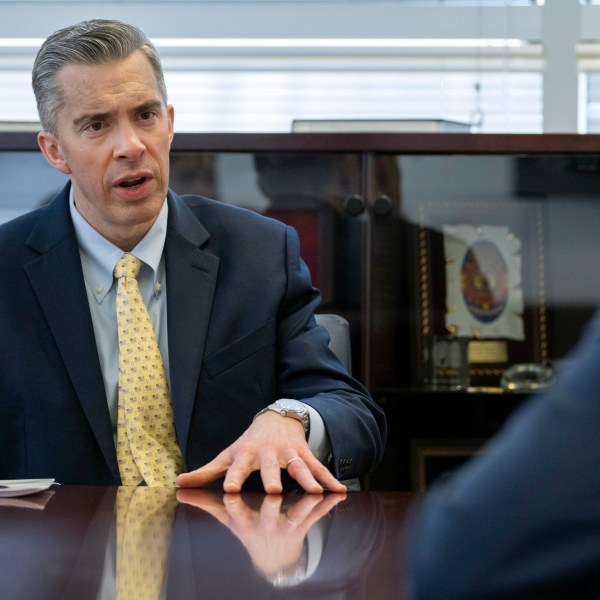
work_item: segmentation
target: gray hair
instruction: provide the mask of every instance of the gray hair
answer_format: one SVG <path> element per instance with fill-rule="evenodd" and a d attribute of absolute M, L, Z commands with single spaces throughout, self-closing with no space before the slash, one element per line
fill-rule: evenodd
<path fill-rule="evenodd" d="M 90 65 L 104 64 L 124 60 L 137 50 L 141 51 L 148 59 L 154 72 L 160 93 L 166 105 L 167 93 L 160 58 L 154 46 L 143 32 L 138 27 L 115 20 L 93 19 L 57 31 L 46 39 L 37 54 L 32 71 L 32 84 L 42 128 L 58 138 L 57 114 L 63 105 L 63 91 L 57 81 L 57 75 L 61 68 L 69 64 Z"/>

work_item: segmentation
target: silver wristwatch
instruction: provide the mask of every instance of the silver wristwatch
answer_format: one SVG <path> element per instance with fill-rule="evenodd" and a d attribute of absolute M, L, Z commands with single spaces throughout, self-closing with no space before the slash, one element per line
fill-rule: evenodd
<path fill-rule="evenodd" d="M 289 399 L 280 399 L 261 410 L 254 418 L 255 418 L 269 410 L 276 412 L 282 416 L 289 417 L 299 420 L 302 424 L 304 429 L 306 439 L 308 439 L 310 430 L 310 419 L 309 412 L 305 405 L 297 400 Z"/>

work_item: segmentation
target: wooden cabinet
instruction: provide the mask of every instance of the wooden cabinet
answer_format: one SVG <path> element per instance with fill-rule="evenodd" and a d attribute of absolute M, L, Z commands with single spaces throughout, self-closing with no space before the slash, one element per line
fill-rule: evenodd
<path fill-rule="evenodd" d="M 557 135 L 401 134 L 178 134 L 172 146 L 171 183 L 176 192 L 202 194 L 263 213 L 293 225 L 299 232 L 304 257 L 323 296 L 322 312 L 336 312 L 351 322 L 353 369 L 388 414 L 389 440 L 384 461 L 368 481 L 372 489 L 409 489 L 431 479 L 424 464 L 429 456 L 432 476 L 457 463 L 497 430 L 528 394 L 504 392 L 500 378 L 514 364 L 532 364 L 560 369 L 600 297 L 598 226 L 600 222 L 600 136 Z M 0 218 L 16 211 L 14 199 L 25 184 L 9 165 L 32 165 L 26 172 L 41 194 L 28 200 L 32 207 L 57 187 L 55 176 L 43 165 L 32 133 L 0 133 L 0 170 L 4 184 L 0 197 Z"/>

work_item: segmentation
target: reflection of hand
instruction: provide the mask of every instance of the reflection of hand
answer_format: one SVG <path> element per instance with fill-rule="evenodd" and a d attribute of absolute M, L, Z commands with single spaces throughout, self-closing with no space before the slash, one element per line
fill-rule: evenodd
<path fill-rule="evenodd" d="M 306 442 L 303 427 L 299 421 L 268 411 L 256 419 L 239 439 L 204 466 L 192 472 L 179 475 L 176 483 L 181 487 L 203 487 L 225 475 L 223 487 L 225 492 L 236 493 L 241 491 L 243 484 L 252 472 L 260 470 L 265 492 L 278 494 L 282 492 L 281 469 L 287 469 L 288 473 L 307 492 L 319 494 L 323 493 L 323 486 L 333 492 L 345 492 L 346 488 L 331 473 L 311 452 Z"/>
<path fill-rule="evenodd" d="M 269 580 L 273 580 L 276 573 L 291 572 L 301 561 L 306 535 L 311 527 L 337 504 L 346 498 L 346 494 L 331 494 L 323 495 L 309 494 L 295 498 L 292 505 L 284 512 L 282 508 L 284 497 L 279 495 L 264 495 L 259 511 L 247 506 L 240 494 L 228 494 L 220 495 L 210 491 L 179 489 L 176 496 L 180 502 L 189 504 L 208 512 L 231 531 L 241 542 L 247 550 L 256 569 Z"/>

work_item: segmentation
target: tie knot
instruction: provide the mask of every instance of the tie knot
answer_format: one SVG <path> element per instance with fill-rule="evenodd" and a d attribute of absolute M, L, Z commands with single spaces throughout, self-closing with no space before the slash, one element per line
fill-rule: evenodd
<path fill-rule="evenodd" d="M 140 260 L 131 254 L 125 253 L 114 268 L 114 276 L 118 279 L 124 277 L 131 277 L 136 278 L 140 270 L 142 264 Z"/>

